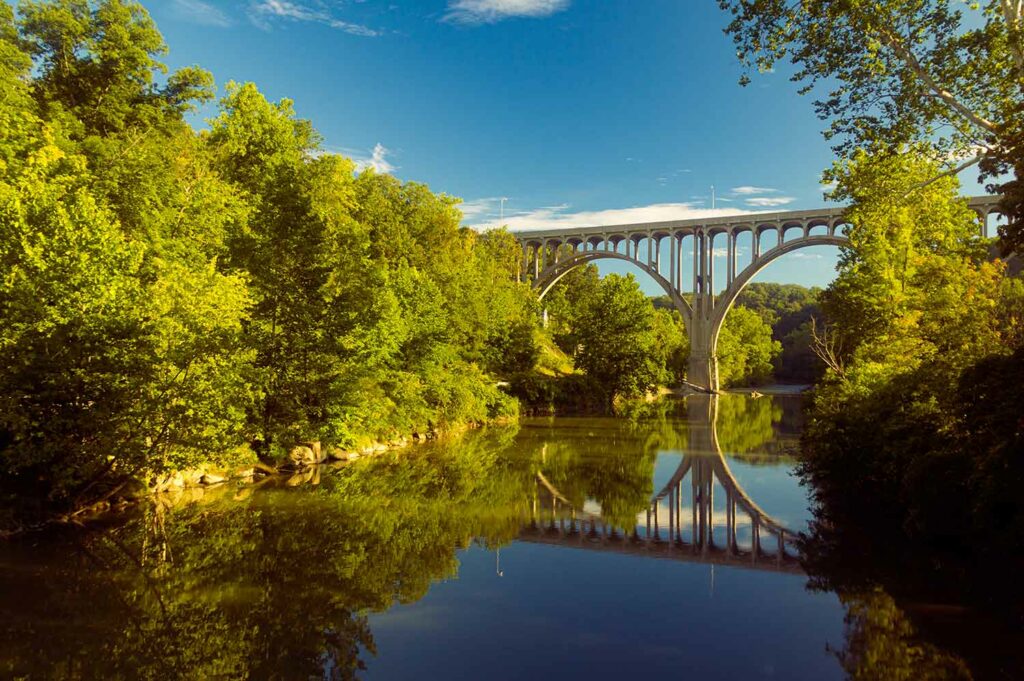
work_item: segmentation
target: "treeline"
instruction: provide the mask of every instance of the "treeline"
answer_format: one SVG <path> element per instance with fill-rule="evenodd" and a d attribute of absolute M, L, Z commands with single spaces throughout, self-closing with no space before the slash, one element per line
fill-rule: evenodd
<path fill-rule="evenodd" d="M 338 446 L 515 415 L 516 402 L 498 389 L 496 377 L 533 367 L 536 309 L 528 286 L 514 282 L 520 250 L 507 233 L 478 234 L 461 226 L 457 199 L 371 171 L 357 173 L 352 160 L 325 152 L 311 123 L 296 118 L 291 101 L 269 102 L 253 84 L 229 84 L 218 113 L 201 132 L 190 127 L 185 116 L 215 95 L 211 74 L 193 66 L 168 74 L 158 59 L 167 46 L 144 8 L 130 0 L 55 0 L 0 7 L 0 429 L 0 503 L 36 499 L 41 511 L 76 508 L 115 493 L 126 480 L 213 461 L 229 462 L 254 451 L 267 462 L 278 462 L 295 442 L 315 440 Z"/>
<path fill-rule="evenodd" d="M 775 380 L 785 383 L 813 383 L 823 375 L 824 365 L 812 350 L 814 324 L 821 325 L 823 316 L 819 300 L 822 290 L 817 287 L 808 288 L 801 285 L 751 282 L 737 297 L 736 305 L 756 311 L 771 328 L 772 338 L 780 344 L 780 351 L 773 359 L 773 375 Z"/>

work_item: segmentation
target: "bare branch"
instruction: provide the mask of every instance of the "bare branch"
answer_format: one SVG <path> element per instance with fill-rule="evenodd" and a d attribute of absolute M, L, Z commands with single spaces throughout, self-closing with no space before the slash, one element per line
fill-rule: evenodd
<path fill-rule="evenodd" d="M 1024 1 L 1001 0 L 1001 4 L 1009 38 L 1010 49 L 1018 74 L 1018 78 L 1024 78 L 1024 47 L 1021 43 L 1022 23 L 1024 19 Z"/>
<path fill-rule="evenodd" d="M 985 154 L 980 154 L 955 167 L 941 173 L 931 178 L 924 182 L 916 184 L 904 193 L 902 199 L 926 187 L 943 178 L 959 174 L 962 171 L 974 165 L 979 163 L 985 158 Z"/>
<path fill-rule="evenodd" d="M 846 372 L 841 338 L 829 329 L 828 325 L 823 325 L 819 333 L 816 317 L 811 317 L 811 331 L 812 339 L 810 344 L 812 352 L 838 377 L 845 380 Z"/>

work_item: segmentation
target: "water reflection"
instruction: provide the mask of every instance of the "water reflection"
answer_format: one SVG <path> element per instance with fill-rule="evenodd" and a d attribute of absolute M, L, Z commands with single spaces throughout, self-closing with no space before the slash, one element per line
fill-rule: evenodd
<path fill-rule="evenodd" d="M 734 448 L 740 441 L 745 452 L 755 451 L 773 438 L 772 424 L 781 416 L 781 409 L 772 409 L 774 402 L 692 395 L 685 404 L 688 416 L 685 429 L 674 428 L 676 437 L 666 438 L 658 431 L 657 446 L 669 444 L 685 450 L 675 471 L 665 485 L 648 500 L 637 523 L 636 502 L 648 490 L 640 485 L 620 485 L 623 490 L 635 493 L 628 503 L 617 495 L 611 505 L 573 502 L 549 477 L 567 478 L 571 484 L 590 479 L 574 468 L 568 477 L 561 459 L 548 454 L 549 443 L 543 444 L 542 463 L 537 479 L 530 523 L 519 536 L 522 541 L 554 543 L 586 549 L 652 555 L 683 560 L 799 572 L 800 566 L 795 545 L 796 532 L 764 511 L 744 489 L 730 469 L 719 442 L 718 430 L 720 403 L 734 407 L 728 415 L 729 432 Z M 644 457 L 640 477 L 644 482 L 650 478 L 650 457 Z M 609 498 L 598 486 L 592 493 L 597 499 Z M 763 405 L 767 408 L 735 409 L 736 405 Z M 722 492 L 716 506 L 716 488 Z M 608 463 L 605 457 L 599 458 L 599 465 Z M 685 432 L 685 442 L 680 437 L 680 429 Z M 716 527 L 723 536 L 716 539 Z"/>
<path fill-rule="evenodd" d="M 105 524 L 0 544 L 0 677 L 33 679 L 156 678 L 346 679 L 369 675 L 518 678 L 526 673 L 595 678 L 688 671 L 709 678 L 774 675 L 787 678 L 863 677 L 884 672 L 877 649 L 895 651 L 890 660 L 945 660 L 940 652 L 916 643 L 910 626 L 885 595 L 844 596 L 807 592 L 792 540 L 803 523 L 778 519 L 785 506 L 806 509 L 806 500 L 780 453 L 794 437 L 793 401 L 729 395 L 650 404 L 625 418 L 530 419 L 524 424 L 313 473 L 290 481 L 270 480 L 257 487 L 225 487 L 164 498 Z M 615 644 L 633 652 L 607 658 Z M 721 565 L 755 569 L 713 571 Z"/>

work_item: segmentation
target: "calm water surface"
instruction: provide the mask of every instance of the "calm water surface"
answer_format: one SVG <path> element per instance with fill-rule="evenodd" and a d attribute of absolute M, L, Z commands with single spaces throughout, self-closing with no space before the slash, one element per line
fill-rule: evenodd
<path fill-rule="evenodd" d="M 907 645 L 908 628 L 863 626 L 875 612 L 899 620 L 899 613 L 883 593 L 855 600 L 809 589 L 794 538 L 811 521 L 807 495 L 793 473 L 800 398 L 726 396 L 656 404 L 626 418 L 525 419 L 519 426 L 475 432 L 453 443 L 437 443 L 263 485 L 188 491 L 85 529 L 0 544 L 0 678 L 274 678 L 615 679 L 662 674 L 705 679 L 765 678 L 822 680 L 845 678 L 844 666 L 880 640 L 890 648 Z"/>

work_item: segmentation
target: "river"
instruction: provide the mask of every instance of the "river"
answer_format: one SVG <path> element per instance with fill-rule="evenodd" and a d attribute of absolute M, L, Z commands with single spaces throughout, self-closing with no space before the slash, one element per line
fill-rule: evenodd
<path fill-rule="evenodd" d="M 484 429 L 465 436 L 256 485 L 190 490 L 78 528 L 28 536 L 0 544 L 0 675 L 5 678 L 502 679 L 618 679 L 663 674 L 704 679 L 768 678 L 828 680 L 871 672 L 866 678 L 919 678 L 920 669 L 968 679 L 968 665 L 954 653 L 920 637 L 910 616 L 881 588 L 838 595 L 805 574 L 798 537 L 813 521 L 807 492 L 795 475 L 800 418 L 799 395 L 725 395 L 658 402 L 619 418 L 529 418 L 514 426 Z"/>

